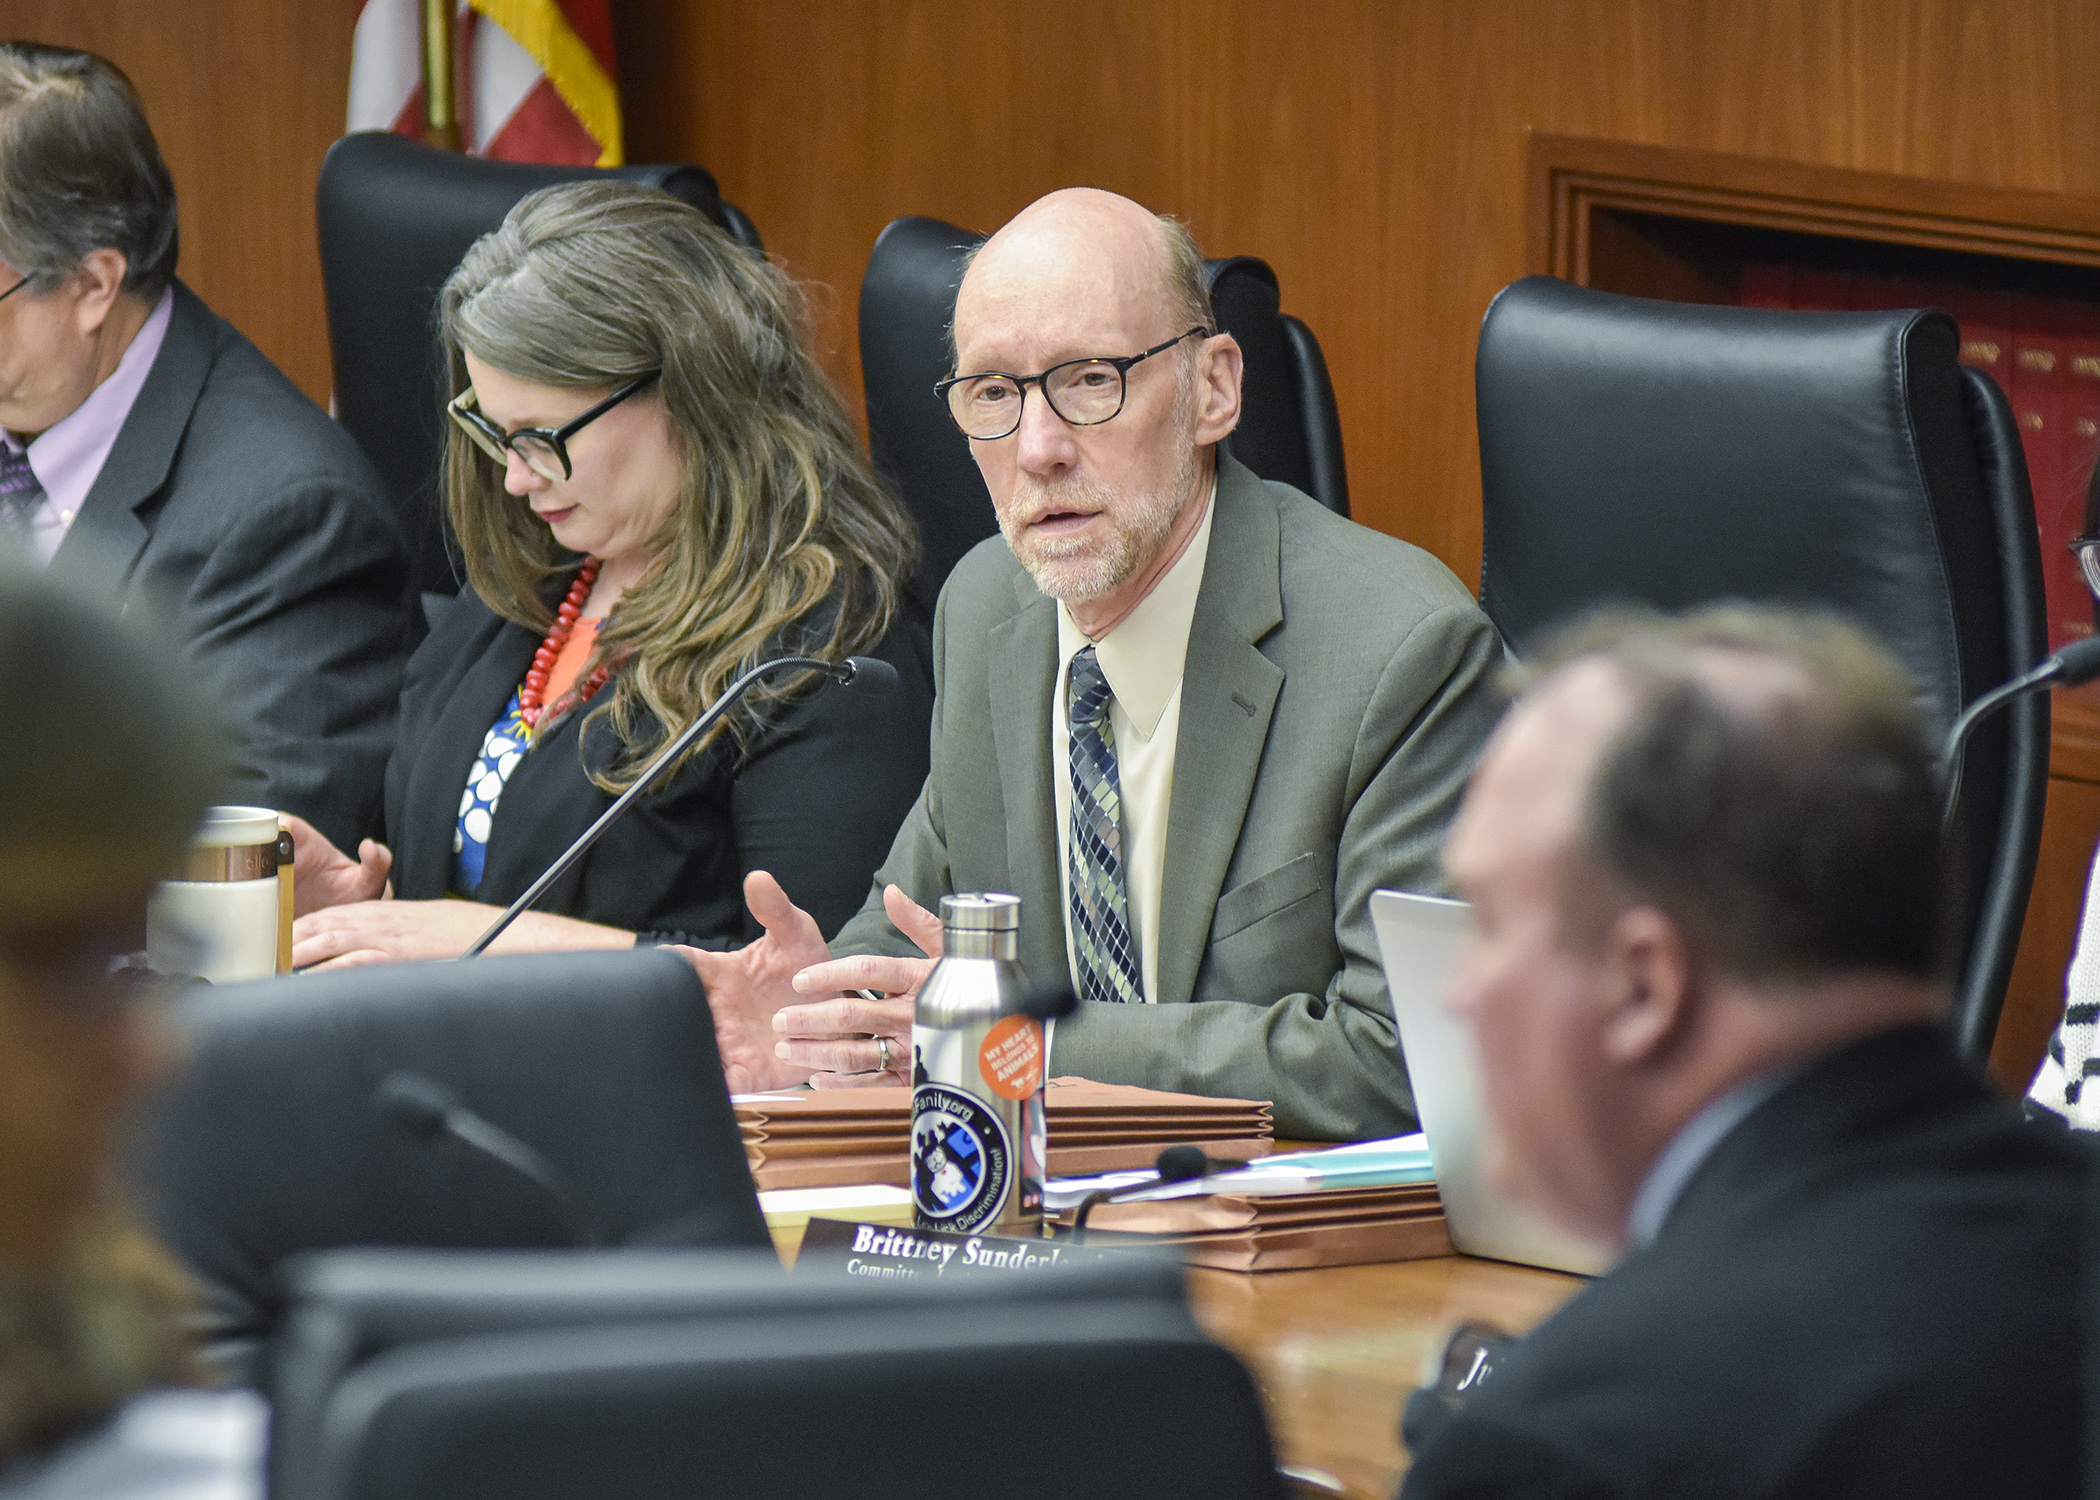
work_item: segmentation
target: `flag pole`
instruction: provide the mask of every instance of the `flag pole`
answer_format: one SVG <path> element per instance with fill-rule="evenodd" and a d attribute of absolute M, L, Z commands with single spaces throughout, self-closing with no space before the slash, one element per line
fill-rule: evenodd
<path fill-rule="evenodd" d="M 450 151 L 459 151 L 461 142 L 455 104 L 453 50 L 453 0 L 422 0 L 423 32 L 423 70 L 425 102 L 425 140 L 430 145 Z"/>

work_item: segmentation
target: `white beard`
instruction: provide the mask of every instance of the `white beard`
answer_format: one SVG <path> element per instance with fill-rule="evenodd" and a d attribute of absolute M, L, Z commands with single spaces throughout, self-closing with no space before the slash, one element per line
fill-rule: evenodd
<path fill-rule="evenodd" d="M 1134 495 L 1077 475 L 1049 483 L 1017 470 L 1013 492 L 999 517 L 1002 535 L 1043 594 L 1070 604 L 1084 603 L 1113 592 L 1161 551 L 1195 482 L 1200 458 L 1195 444 L 1184 443 L 1180 468 L 1166 488 Z M 1029 535 L 1025 526 L 1046 513 L 1068 509 L 1099 512 L 1108 523 L 1108 536 L 1049 538 Z M 1185 383 L 1177 398 L 1174 420 L 1177 432 L 1188 433 L 1193 426 L 1192 392 Z"/>

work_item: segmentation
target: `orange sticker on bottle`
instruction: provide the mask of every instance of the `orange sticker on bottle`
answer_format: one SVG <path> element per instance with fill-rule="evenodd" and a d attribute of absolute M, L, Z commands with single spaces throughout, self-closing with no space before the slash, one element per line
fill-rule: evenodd
<path fill-rule="evenodd" d="M 994 1024 L 987 1033 L 980 1049 L 980 1071 L 988 1087 L 1003 1099 L 1022 1100 L 1034 1095 L 1042 1086 L 1044 1074 L 1042 1024 L 1034 1018 L 1023 1016 L 1008 1016 Z"/>

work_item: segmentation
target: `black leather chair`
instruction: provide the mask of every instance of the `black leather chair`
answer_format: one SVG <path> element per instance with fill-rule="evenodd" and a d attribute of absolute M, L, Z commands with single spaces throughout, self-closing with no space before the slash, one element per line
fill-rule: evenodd
<path fill-rule="evenodd" d="M 2038 543 L 2024 460 L 2009 405 L 1989 377 L 1958 364 L 1955 322 L 1942 312 L 1799 313 L 1647 301 L 1532 276 L 1502 291 L 1484 318 L 1476 375 L 1485 508 L 1481 604 L 1519 654 L 1584 608 L 1616 599 L 1675 609 L 1726 598 L 1799 603 L 1841 610 L 1878 635 L 1917 677 L 1933 724 L 1945 731 L 1962 706 L 2047 654 Z M 1958 970 L 1955 1023 L 1963 1051 L 1979 1064 L 1988 1057 L 2035 867 L 2049 755 L 2048 700 L 2034 695 L 1980 729 L 1967 752 L 1955 838 L 1965 937 Z"/>
<path fill-rule="evenodd" d="M 376 1361 L 444 1342 L 506 1333 L 705 1321 L 713 1327 L 784 1318 L 824 1321 L 878 1311 L 889 1317 L 919 1316 L 937 1323 L 951 1309 L 1044 1304 L 1066 1307 L 1124 1306 L 1181 1309 L 1185 1301 L 1183 1268 L 1172 1254 L 1123 1253 L 1096 1264 L 1076 1263 L 1053 1274 L 1015 1278 L 999 1274 L 894 1282 L 803 1269 L 790 1281 L 771 1252 L 698 1251 L 585 1253 L 349 1250 L 306 1256 L 286 1268 L 287 1311 L 269 1341 L 262 1385 L 271 1402 L 273 1494 L 283 1497 L 307 1492 L 324 1431 L 343 1384 Z"/>
<path fill-rule="evenodd" d="M 585 1494 L 607 1500 L 679 1495 L 752 1497 L 1132 1494 L 1272 1499 L 1280 1491 L 1260 1402 L 1246 1371 L 1189 1319 L 1178 1266 L 1143 1257 L 1029 1277 L 957 1275 L 902 1284 L 684 1257 L 611 1255 L 548 1266 L 543 1258 L 423 1257 L 390 1266 L 359 1257 L 298 1276 L 299 1301 L 270 1360 L 275 1417 L 272 1493 L 280 1500 L 548 1500 Z"/>
<path fill-rule="evenodd" d="M 870 443 L 875 466 L 894 486 L 921 527 L 923 556 L 914 587 L 930 610 L 947 575 L 964 553 L 997 529 L 989 497 L 966 443 L 933 393 L 934 384 L 952 372 L 949 331 L 965 259 L 985 237 L 930 218 L 906 216 L 885 227 L 872 252 L 860 295 L 859 332 Z M 1207 261 L 1217 325 L 1238 340 L 1246 356 L 1242 418 L 1222 447 L 1260 476 L 1293 484 L 1341 515 L 1349 513 L 1339 416 L 1332 385 L 1316 338 L 1300 320 L 1281 312 L 1277 278 L 1266 263 L 1251 256 Z"/>
<path fill-rule="evenodd" d="M 175 1013 L 188 1062 L 151 1104 L 134 1155 L 134 1178 L 158 1234 L 204 1285 L 216 1329 L 237 1362 L 240 1342 L 266 1333 L 280 1308 L 275 1271 L 298 1252 L 353 1246 L 571 1247 L 577 1232 L 545 1190 L 493 1161 L 447 1143 L 415 1139 L 381 1116 L 374 1102 L 380 1084 L 398 1070 L 421 1075 L 546 1157 L 574 1188 L 602 1244 L 770 1246 L 724 1083 L 703 988 L 690 966 L 671 953 L 645 951 L 555 954 L 370 968 L 187 992 Z"/>
<path fill-rule="evenodd" d="M 374 131 L 345 135 L 330 148 L 321 169 L 318 188 L 319 235 L 333 360 L 336 414 L 375 464 L 410 542 L 419 590 L 452 594 L 460 585 L 448 553 L 438 472 L 443 446 L 444 372 L 434 343 L 437 292 L 473 241 L 496 227 L 522 196 L 543 186 L 605 176 L 661 188 L 691 203 L 752 251 L 763 253 L 758 234 L 745 214 L 721 199 L 712 176 L 694 165 L 646 165 L 607 169 L 499 162 L 437 150 L 394 134 Z"/>

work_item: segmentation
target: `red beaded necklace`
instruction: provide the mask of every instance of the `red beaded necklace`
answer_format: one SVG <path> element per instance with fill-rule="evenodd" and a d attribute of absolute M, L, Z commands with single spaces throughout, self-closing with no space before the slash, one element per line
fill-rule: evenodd
<path fill-rule="evenodd" d="M 542 697 L 555 663 L 569 639 L 602 567 L 602 559 L 591 557 L 583 564 L 557 611 L 555 621 L 536 652 L 519 692 L 519 716 L 528 728 L 536 728 L 544 708 Z M 579 705 L 589 700 L 610 679 L 614 663 L 602 662 L 569 693 Z"/>

